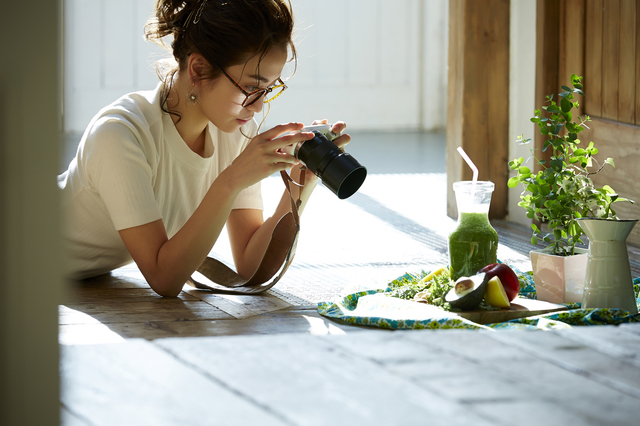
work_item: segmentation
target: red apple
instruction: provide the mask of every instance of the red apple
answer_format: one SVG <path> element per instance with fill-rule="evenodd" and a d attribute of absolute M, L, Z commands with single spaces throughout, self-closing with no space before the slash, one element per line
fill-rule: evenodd
<path fill-rule="evenodd" d="M 478 271 L 478 273 L 485 272 L 490 280 L 492 278 L 497 275 L 503 285 L 510 302 L 513 301 L 519 293 L 520 285 L 517 275 L 510 267 L 504 264 L 494 263 L 485 266 Z"/>

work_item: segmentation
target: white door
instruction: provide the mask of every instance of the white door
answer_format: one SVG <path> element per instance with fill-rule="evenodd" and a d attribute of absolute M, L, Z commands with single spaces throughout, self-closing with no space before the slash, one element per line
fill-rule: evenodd
<path fill-rule="evenodd" d="M 417 0 L 388 1 L 384 0 L 295 0 L 293 4 L 298 29 L 296 35 L 298 55 L 298 68 L 295 75 L 287 83 L 290 89 L 274 102 L 266 121 L 268 125 L 291 121 L 308 123 L 317 118 L 326 118 L 332 121 L 339 119 L 346 121 L 351 129 L 375 129 L 418 128 L 420 119 L 419 49 L 420 43 L 419 31 L 420 17 Z M 291 66 L 285 68 L 284 76 L 291 76 Z"/>

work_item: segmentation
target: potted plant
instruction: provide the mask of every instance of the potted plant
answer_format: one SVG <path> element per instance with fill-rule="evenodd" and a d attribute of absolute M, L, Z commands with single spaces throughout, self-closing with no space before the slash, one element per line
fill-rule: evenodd
<path fill-rule="evenodd" d="M 589 116 L 578 117 L 579 122 L 574 121 L 573 111 L 579 104 L 574 100 L 577 94 L 584 96 L 582 78 L 574 74 L 570 77 L 573 88 L 563 86 L 556 100 L 552 95 L 545 96 L 548 104 L 541 108 L 547 113 L 544 117 L 540 110 L 535 110 L 535 116 L 531 119 L 545 138 L 542 151 L 550 150 L 549 161 L 537 157 L 533 149 L 531 158 L 538 167 L 536 171 L 525 165 L 525 160 L 522 156 L 509 162 L 510 168 L 516 171 L 516 175 L 508 180 L 508 185 L 511 189 L 521 185 L 525 188 L 518 205 L 526 210 L 528 218 L 533 220 L 531 241 L 534 246 L 541 240 L 548 244 L 547 248 L 530 252 L 538 299 L 554 302 L 581 302 L 587 258 L 587 250 L 576 246 L 582 243 L 583 230 L 578 223 L 578 219 L 588 217 L 606 219 L 617 218 L 611 204 L 621 201 L 631 201 L 621 198 L 608 184 L 598 189 L 590 178 L 606 166 L 616 167 L 612 158 L 608 158 L 601 164 L 595 157 L 598 151 L 593 142 L 583 145 L 577 135 L 586 128 Z M 520 143 L 527 144 L 532 141 L 521 136 L 517 137 Z M 546 229 L 544 236 L 541 228 Z M 542 223 L 540 227 L 535 222 Z"/>

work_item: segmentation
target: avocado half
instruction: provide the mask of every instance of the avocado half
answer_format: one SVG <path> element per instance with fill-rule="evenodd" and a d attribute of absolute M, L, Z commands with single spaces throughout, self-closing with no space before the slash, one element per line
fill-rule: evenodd
<path fill-rule="evenodd" d="M 455 288 L 452 288 L 445 297 L 445 301 L 449 303 L 453 308 L 465 311 L 476 309 L 480 304 L 484 298 L 489 279 L 486 273 L 483 272 L 468 278 L 472 280 L 474 285 L 472 290 L 459 297 L 455 292 Z"/>

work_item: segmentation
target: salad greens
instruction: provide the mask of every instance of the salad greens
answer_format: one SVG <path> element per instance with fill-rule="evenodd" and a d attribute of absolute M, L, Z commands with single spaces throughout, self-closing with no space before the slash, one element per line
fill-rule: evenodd
<path fill-rule="evenodd" d="M 437 274 L 430 274 L 423 272 L 417 275 L 407 273 L 403 276 L 389 283 L 387 290 L 390 296 L 408 300 L 422 300 L 448 311 L 451 310 L 450 304 L 445 301 L 445 295 L 454 287 L 449 275 L 448 270 Z"/>

